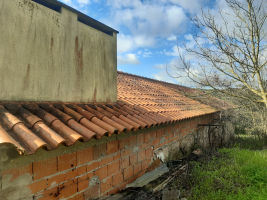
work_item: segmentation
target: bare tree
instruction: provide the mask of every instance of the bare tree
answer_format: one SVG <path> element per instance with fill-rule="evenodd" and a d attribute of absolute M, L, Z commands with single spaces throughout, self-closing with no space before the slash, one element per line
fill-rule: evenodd
<path fill-rule="evenodd" d="M 175 78 L 187 77 L 192 81 L 206 88 L 210 88 L 214 91 L 218 91 L 231 96 L 243 99 L 252 104 L 261 104 L 267 107 L 267 87 L 266 83 L 267 61 L 266 19 L 267 15 L 265 9 L 267 6 L 267 0 L 225 0 L 230 9 L 228 12 L 220 8 L 219 12 L 221 23 L 217 23 L 215 15 L 211 14 L 210 10 L 206 11 L 202 10 L 202 14 L 189 17 L 196 30 L 193 36 L 195 43 L 193 47 L 188 46 L 184 40 L 181 45 L 178 39 L 179 65 L 176 66 L 177 70 L 177 75 L 169 75 Z M 187 59 L 183 53 L 182 48 L 185 52 L 195 56 L 199 61 L 194 63 Z"/>

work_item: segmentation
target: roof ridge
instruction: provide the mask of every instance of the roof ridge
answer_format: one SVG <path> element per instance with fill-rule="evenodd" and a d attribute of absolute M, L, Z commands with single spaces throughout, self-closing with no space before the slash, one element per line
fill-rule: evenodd
<path fill-rule="evenodd" d="M 129 73 L 121 71 L 117 71 L 117 73 L 122 74 L 123 74 L 139 78 L 141 78 L 157 82 L 162 83 L 170 84 L 170 85 L 183 87 L 188 89 L 192 89 L 192 88 L 185 86 L 180 85 L 178 84 L 170 83 L 168 82 L 155 79 L 146 77 L 139 75 Z"/>

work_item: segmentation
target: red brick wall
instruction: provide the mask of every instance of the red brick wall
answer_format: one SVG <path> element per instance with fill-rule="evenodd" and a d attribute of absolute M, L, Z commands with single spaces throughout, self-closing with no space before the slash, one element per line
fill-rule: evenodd
<path fill-rule="evenodd" d="M 81 200 L 115 193 L 124 188 L 125 186 L 144 174 L 151 163 L 153 159 L 153 150 L 180 139 L 196 130 L 198 123 L 207 123 L 212 119 L 212 115 L 206 116 L 184 121 L 179 123 L 161 128 L 155 129 L 134 135 L 120 140 L 116 140 L 68 154 L 65 154 L 30 164 L 30 165 L 14 169 L 9 169 L 2 172 L 2 189 L 8 188 L 10 184 L 16 184 L 16 181 L 20 180 L 20 176 L 27 174 L 27 177 L 33 177 L 29 180 L 22 183 L 28 192 L 26 196 L 30 199 L 49 200 L 69 199 L 74 200 Z M 10 198 L 8 193 L 4 193 L 3 199 Z"/>

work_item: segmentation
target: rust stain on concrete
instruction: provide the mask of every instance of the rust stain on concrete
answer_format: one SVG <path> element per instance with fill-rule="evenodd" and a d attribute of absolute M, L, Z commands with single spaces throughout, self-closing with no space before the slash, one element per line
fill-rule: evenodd
<path fill-rule="evenodd" d="M 83 43 L 82 45 L 80 49 L 79 50 L 79 45 L 78 36 L 76 36 L 75 43 L 75 57 L 78 69 L 77 67 L 76 69 L 80 71 L 78 72 L 82 72 L 83 70 Z"/>
<path fill-rule="evenodd" d="M 54 42 L 53 37 L 51 39 L 51 50 L 52 50 Z"/>
<path fill-rule="evenodd" d="M 106 57 L 106 52 L 104 50 L 104 63 L 103 67 L 105 70 L 107 66 Z"/>
<path fill-rule="evenodd" d="M 33 39 L 35 42 L 36 38 L 36 28 L 35 30 L 34 39 Z"/>
<path fill-rule="evenodd" d="M 96 102 L 97 90 L 97 88 L 95 88 L 94 93 L 93 102 Z"/>
<path fill-rule="evenodd" d="M 58 86 L 57 96 L 59 96 L 61 88 L 61 83 L 59 83 Z"/>
<path fill-rule="evenodd" d="M 107 99 L 106 97 L 106 102 L 109 103 L 111 103 L 111 99 L 108 97 Z"/>
<path fill-rule="evenodd" d="M 79 46 L 79 40 L 78 36 L 76 36 L 75 43 L 75 57 L 76 65 L 75 70 L 77 75 L 76 82 L 76 90 L 80 91 L 82 87 L 81 85 L 81 83 L 82 85 L 81 80 L 83 76 L 83 43 L 80 49 Z"/>
<path fill-rule="evenodd" d="M 29 86 L 29 82 L 30 78 L 29 80 L 30 76 L 30 64 L 28 64 L 27 71 L 26 70 L 26 75 L 23 82 L 23 90 L 27 89 Z"/>

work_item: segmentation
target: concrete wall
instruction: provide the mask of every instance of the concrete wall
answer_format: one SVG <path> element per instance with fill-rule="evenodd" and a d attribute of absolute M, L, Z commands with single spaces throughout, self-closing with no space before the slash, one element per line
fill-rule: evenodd
<path fill-rule="evenodd" d="M 115 33 L 108 35 L 89 26 L 77 21 L 77 14 L 62 7 L 61 12 L 57 12 L 30 0 L 0 0 L 0 7 L 0 89 L 0 101 L 49 101 L 72 102 L 117 102 L 117 34 Z"/>
<path fill-rule="evenodd" d="M 213 115 L 208 115 L 179 122 L 179 123 L 155 127 L 138 131 L 114 135 L 97 140 L 93 139 L 85 143 L 78 142 L 74 145 L 69 147 L 61 147 L 49 152 L 41 149 L 35 154 L 28 156 L 20 156 L 10 146 L 2 146 L 0 153 L 0 187 L 0 199 L 7 200 L 12 200 L 16 199 L 25 200 L 44 200 L 49 199 L 66 200 L 81 199 L 85 200 L 96 197 L 103 196 L 115 193 L 147 172 L 154 169 L 160 162 L 164 162 L 169 159 L 179 159 L 175 157 L 189 152 L 197 140 L 195 138 L 197 134 L 199 138 L 207 138 L 207 128 L 200 128 L 196 125 L 212 122 Z"/>

